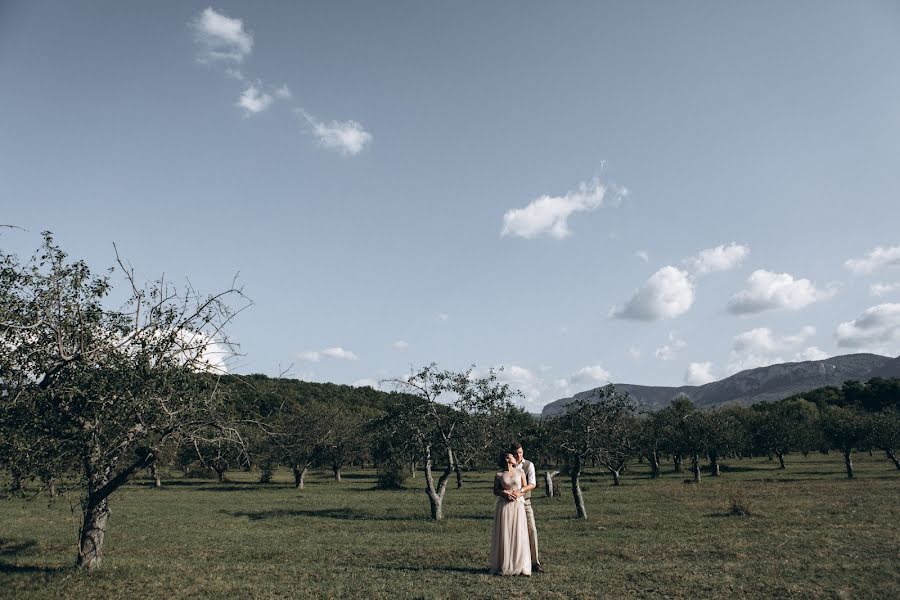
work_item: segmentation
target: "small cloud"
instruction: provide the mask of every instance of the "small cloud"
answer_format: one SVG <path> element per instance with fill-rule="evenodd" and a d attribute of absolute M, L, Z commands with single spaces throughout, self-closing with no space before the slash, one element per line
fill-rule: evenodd
<path fill-rule="evenodd" d="M 896 283 L 877 283 L 870 285 L 870 295 L 878 297 L 889 294 L 899 289 L 900 289 L 900 282 Z"/>
<path fill-rule="evenodd" d="M 684 382 L 689 385 L 702 385 L 717 380 L 713 372 L 713 362 L 691 362 L 687 368 L 684 377 Z"/>
<path fill-rule="evenodd" d="M 406 341 L 402 340 L 397 340 L 392 343 L 392 347 L 397 350 L 403 350 L 408 349 L 409 345 Z"/>
<path fill-rule="evenodd" d="M 697 277 L 713 272 L 730 270 L 740 265 L 750 253 L 750 247 L 732 242 L 712 248 L 701 250 L 698 254 L 687 261 Z"/>
<path fill-rule="evenodd" d="M 589 182 L 582 182 L 577 189 L 562 196 L 553 196 L 545 195 L 533 200 L 525 208 L 510 209 L 504 213 L 501 237 L 516 236 L 528 239 L 545 236 L 555 239 L 563 239 L 569 236 L 568 217 L 579 212 L 590 212 L 602 206 L 607 188 L 595 179 Z"/>
<path fill-rule="evenodd" d="M 641 349 L 636 346 L 630 346 L 627 351 L 631 358 L 636 360 L 640 359 L 641 355 Z"/>
<path fill-rule="evenodd" d="M 342 121 L 334 120 L 328 123 L 319 120 L 302 109 L 296 109 L 297 113 L 306 121 L 311 128 L 311 132 L 317 139 L 320 145 L 326 148 L 338 151 L 345 156 L 354 156 L 360 153 L 373 139 L 372 135 L 368 132 L 357 122 L 352 120 Z"/>
<path fill-rule="evenodd" d="M 863 258 L 859 259 L 848 259 L 844 264 L 847 269 L 854 273 L 859 275 L 870 274 L 885 266 L 896 266 L 900 265 L 900 245 L 896 246 L 888 247 L 877 246 Z"/>
<path fill-rule="evenodd" d="M 449 319 L 449 315 L 446 313 L 438 313 L 436 316 L 437 319 L 441 321 L 446 321 Z"/>
<path fill-rule="evenodd" d="M 255 85 L 251 85 L 242 93 L 237 105 L 245 110 L 246 115 L 256 114 L 265 110 L 273 103 L 273 96 L 259 90 Z"/>
<path fill-rule="evenodd" d="M 796 334 L 779 335 L 767 327 L 755 328 L 741 333 L 735 336 L 729 362 L 727 366 L 727 372 L 731 374 L 744 370 L 785 362 L 788 353 L 807 343 L 816 333 L 816 329 L 811 326 L 805 326 Z M 804 358 L 818 355 L 821 351 L 816 347 L 812 346 L 794 354 L 793 360 L 821 360 L 818 358 Z"/>
<path fill-rule="evenodd" d="M 867 309 L 857 318 L 840 324 L 837 328 L 835 334 L 838 346 L 847 348 L 879 350 L 885 350 L 894 354 L 900 341 L 900 303 L 884 303 Z"/>
<path fill-rule="evenodd" d="M 647 251 L 643 250 L 639 250 L 635 252 L 635 256 L 645 262 L 649 262 L 649 255 Z"/>
<path fill-rule="evenodd" d="M 816 329 L 811 326 L 805 326 L 797 334 L 781 336 L 777 336 L 770 328 L 764 327 L 752 329 L 734 337 L 733 350 L 737 352 L 766 353 L 781 352 L 802 344 L 816 333 Z"/>
<path fill-rule="evenodd" d="M 799 362 L 806 361 L 815 361 L 824 360 L 830 357 L 829 353 L 822 350 L 816 346 L 810 346 L 794 355 L 794 360 Z"/>
<path fill-rule="evenodd" d="M 276 89 L 274 93 L 277 98 L 282 99 L 292 99 L 292 94 L 290 90 L 287 85 L 283 85 Z"/>
<path fill-rule="evenodd" d="M 790 310 L 799 310 L 815 302 L 831 298 L 836 293 L 836 289 L 820 290 L 809 279 L 796 279 L 788 273 L 776 273 L 765 270 L 755 270 L 747 280 L 747 287 L 734 295 L 729 302 L 727 307 L 729 312 L 740 315 L 757 313 L 769 310 L 783 309 Z"/>
<path fill-rule="evenodd" d="M 660 269 L 645 282 L 622 307 L 613 307 L 610 312 L 610 316 L 617 318 L 650 321 L 675 318 L 685 313 L 692 306 L 694 299 L 694 285 L 687 272 L 672 266 L 667 266 Z"/>
<path fill-rule="evenodd" d="M 318 351 L 305 351 L 298 354 L 298 359 L 311 362 L 318 362 L 324 357 L 342 360 L 358 360 L 357 355 L 351 351 L 338 347 L 333 347 Z"/>
<path fill-rule="evenodd" d="M 679 339 L 675 336 L 674 332 L 670 332 L 668 336 L 668 343 L 656 349 L 655 354 L 657 359 L 665 361 L 673 360 L 676 356 L 677 352 L 688 345 L 683 340 Z"/>
<path fill-rule="evenodd" d="M 198 61 L 206 63 L 221 61 L 241 63 L 252 50 L 253 46 L 253 36 L 244 29 L 242 20 L 228 17 L 210 7 L 203 10 L 190 24 L 195 36 L 195 43 L 199 46 Z"/>
<path fill-rule="evenodd" d="M 569 378 L 571 382 L 576 384 L 581 383 L 592 383 L 590 384 L 606 383 L 611 380 L 611 373 L 600 365 L 585 366 L 573 373 Z"/>

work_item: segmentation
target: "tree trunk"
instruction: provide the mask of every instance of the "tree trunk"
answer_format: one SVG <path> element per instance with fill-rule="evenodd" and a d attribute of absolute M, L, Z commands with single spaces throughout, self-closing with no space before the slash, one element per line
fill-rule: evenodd
<path fill-rule="evenodd" d="M 269 465 L 265 465 L 261 467 L 260 474 L 259 483 L 266 484 L 270 483 L 272 479 L 273 475 L 273 468 Z"/>
<path fill-rule="evenodd" d="M 615 486 L 619 486 L 620 484 L 620 472 L 617 470 L 611 470 L 611 471 L 614 481 L 613 485 Z"/>
<path fill-rule="evenodd" d="M 900 462 L 897 457 L 894 449 L 886 449 L 886 454 L 889 459 L 892 460 L 896 468 L 900 471 Z"/>
<path fill-rule="evenodd" d="M 426 450 L 425 473 L 426 487 L 425 491 L 429 499 L 432 520 L 440 520 L 443 518 L 442 507 L 442 503 L 446 490 L 447 483 L 450 476 L 453 472 L 455 462 L 452 451 L 448 449 L 448 464 L 435 486 L 432 469 L 433 465 L 430 444 Z"/>
<path fill-rule="evenodd" d="M 680 453 L 676 453 L 673 457 L 674 467 L 674 472 L 679 473 L 683 472 L 682 459 Z"/>
<path fill-rule="evenodd" d="M 417 467 L 416 463 L 414 462 L 410 464 L 411 472 L 411 477 L 414 478 L 416 477 Z"/>
<path fill-rule="evenodd" d="M 555 496 L 554 481 L 554 477 L 559 474 L 558 470 L 545 472 L 544 481 L 545 479 L 545 495 L 551 498 Z"/>
<path fill-rule="evenodd" d="M 854 479 L 854 469 L 852 460 L 851 455 L 851 450 L 846 448 L 843 453 L 845 464 L 847 474 L 849 479 Z"/>
<path fill-rule="evenodd" d="M 770 451 L 768 454 L 767 452 L 767 460 L 771 462 L 772 461 L 774 460 L 773 455 Z"/>
<path fill-rule="evenodd" d="M 294 465 L 292 468 L 292 472 L 294 477 L 295 487 L 297 489 L 304 489 L 305 481 L 305 475 L 308 469 L 308 465 L 303 465 L 302 467 L 298 465 Z"/>
<path fill-rule="evenodd" d="M 57 497 L 58 491 L 56 485 L 56 479 L 52 477 L 46 481 L 46 487 L 48 495 L 52 498 Z"/>
<path fill-rule="evenodd" d="M 711 471 L 710 476 L 714 477 L 718 477 L 720 474 L 720 465 L 718 459 L 718 454 L 709 454 L 710 468 Z"/>
<path fill-rule="evenodd" d="M 784 457 L 784 453 L 779 451 L 776 454 L 778 458 L 779 462 L 779 469 L 785 469 Z"/>
<path fill-rule="evenodd" d="M 700 461 L 699 454 L 695 452 L 692 454 L 691 461 L 691 470 L 693 474 L 693 483 L 700 483 L 701 479 L 700 465 Z"/>
<path fill-rule="evenodd" d="M 570 472 L 572 492 L 578 518 L 587 519 L 586 509 L 585 509 L 583 496 L 579 481 L 581 468 L 581 463 L 580 459 L 575 459 L 575 463 L 571 468 Z"/>
<path fill-rule="evenodd" d="M 648 453 L 648 459 L 650 464 L 651 474 L 651 478 L 658 478 L 660 475 L 660 467 L 658 451 L 657 450 L 653 450 Z"/>
<path fill-rule="evenodd" d="M 457 489 L 463 488 L 463 480 L 462 471 L 460 465 L 457 463 L 454 468 L 456 477 L 456 481 Z"/>
<path fill-rule="evenodd" d="M 221 469 L 217 467 L 214 467 L 214 471 L 215 471 L 217 475 L 217 479 L 218 483 L 222 483 L 226 482 L 225 469 Z"/>
<path fill-rule="evenodd" d="M 92 501 L 89 495 L 87 506 L 84 511 L 82 524 L 79 536 L 79 550 L 77 562 L 77 567 L 90 571 L 100 566 L 102 562 L 105 532 L 110 512 L 108 499 L 104 498 L 98 502 Z"/>
<path fill-rule="evenodd" d="M 341 466 L 339 465 L 332 465 L 332 468 L 335 482 L 341 482 Z"/>
<path fill-rule="evenodd" d="M 149 466 L 149 472 L 151 476 L 154 480 L 154 487 L 159 488 L 161 487 L 161 479 L 155 462 Z"/>

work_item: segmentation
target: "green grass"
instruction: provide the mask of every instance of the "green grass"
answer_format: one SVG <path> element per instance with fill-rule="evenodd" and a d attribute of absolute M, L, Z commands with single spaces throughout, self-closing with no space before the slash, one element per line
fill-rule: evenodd
<path fill-rule="evenodd" d="M 589 519 L 577 521 L 566 480 L 560 475 L 561 499 L 534 498 L 543 562 L 548 572 L 527 578 L 497 578 L 486 573 L 494 502 L 490 474 L 468 474 L 464 488 L 447 490 L 444 522 L 430 522 L 420 474 L 404 492 L 375 491 L 373 471 L 348 470 L 342 483 L 331 482 L 325 473 L 312 475 L 305 491 L 294 490 L 283 472 L 269 485 L 254 484 L 252 473 L 232 473 L 228 484 L 169 479 L 161 490 L 140 481 L 114 494 L 103 568 L 90 575 L 73 570 L 78 522 L 67 501 L 0 499 L 0 596 L 20 598 L 322 598 L 733 598 L 900 598 L 900 475 L 882 455 L 857 454 L 858 480 L 846 480 L 839 456 L 789 456 L 787 471 L 764 459 L 726 462 L 722 478 L 705 478 L 699 486 L 683 482 L 690 475 L 666 472 L 662 480 L 650 481 L 644 465 L 634 464 L 618 489 L 598 470 L 583 478 Z M 746 517 L 728 516 L 731 496 L 741 495 L 753 513 Z"/>

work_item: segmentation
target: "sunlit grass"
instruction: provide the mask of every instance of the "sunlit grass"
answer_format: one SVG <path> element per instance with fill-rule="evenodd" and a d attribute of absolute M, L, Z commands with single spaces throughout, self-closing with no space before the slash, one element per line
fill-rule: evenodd
<path fill-rule="evenodd" d="M 398 492 L 373 490 L 374 471 L 347 471 L 343 483 L 335 483 L 324 473 L 311 475 L 305 491 L 294 490 L 288 472 L 278 473 L 273 484 L 259 486 L 251 473 L 230 473 L 226 484 L 168 479 L 161 490 L 139 481 L 114 495 L 103 568 L 90 576 L 73 570 L 78 522 L 67 501 L 0 499 L 0 596 L 20 598 L 317 598 L 599 598 L 709 598 L 900 598 L 900 473 L 881 455 L 856 457 L 859 479 L 847 481 L 839 455 L 790 456 L 786 471 L 763 459 L 726 462 L 722 478 L 705 478 L 700 485 L 684 483 L 690 474 L 673 474 L 669 464 L 662 480 L 649 480 L 645 466 L 634 463 L 617 489 L 601 471 L 590 471 L 583 481 L 589 520 L 576 520 L 566 478 L 560 476 L 562 499 L 534 498 L 545 573 L 528 578 L 496 578 L 486 573 L 494 501 L 490 473 L 468 473 L 464 488 L 447 490 L 444 522 L 430 522 L 421 476 L 408 482 L 410 489 Z M 752 516 L 730 516 L 731 499 L 739 495 Z"/>

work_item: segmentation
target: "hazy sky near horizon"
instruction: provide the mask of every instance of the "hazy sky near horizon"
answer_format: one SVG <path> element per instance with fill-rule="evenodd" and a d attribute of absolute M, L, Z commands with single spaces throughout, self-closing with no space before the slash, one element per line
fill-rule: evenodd
<path fill-rule="evenodd" d="M 28 230 L 0 230 L 2 248 L 29 255 L 48 228 L 74 257 L 83 257 L 98 270 L 114 263 L 113 241 L 143 277 L 186 278 L 206 292 L 226 287 L 236 272 L 254 304 L 230 329 L 244 353 L 232 370 L 273 374 L 293 363 L 293 377 L 359 385 L 408 372 L 411 365 L 505 367 L 504 377 L 524 392 L 529 409 L 607 381 L 674 386 L 721 378 L 746 367 L 863 351 L 900 355 L 900 4 L 896 2 L 469 3 L 375 2 L 0 2 L 0 222 Z"/>

